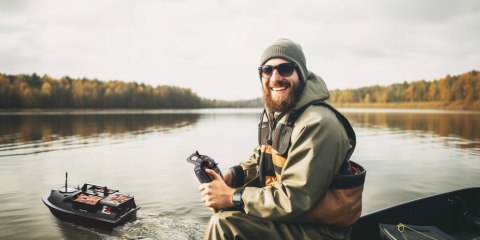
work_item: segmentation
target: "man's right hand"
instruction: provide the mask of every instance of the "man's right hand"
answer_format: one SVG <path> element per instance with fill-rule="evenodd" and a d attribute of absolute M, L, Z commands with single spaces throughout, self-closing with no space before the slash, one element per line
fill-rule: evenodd
<path fill-rule="evenodd" d="M 213 180 L 208 183 L 204 183 L 199 186 L 199 190 L 202 196 L 202 200 L 206 206 L 211 207 L 217 209 L 228 208 L 233 207 L 233 195 L 236 190 L 230 187 L 223 181 L 222 182 L 222 177 L 213 170 L 209 169 L 204 170 L 211 176 Z"/>

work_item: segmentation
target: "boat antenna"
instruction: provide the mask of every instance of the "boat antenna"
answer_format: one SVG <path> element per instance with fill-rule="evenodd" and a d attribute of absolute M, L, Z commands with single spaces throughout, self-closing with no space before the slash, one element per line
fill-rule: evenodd
<path fill-rule="evenodd" d="M 66 172 L 65 175 L 65 192 L 67 192 L 67 186 L 68 172 Z"/>

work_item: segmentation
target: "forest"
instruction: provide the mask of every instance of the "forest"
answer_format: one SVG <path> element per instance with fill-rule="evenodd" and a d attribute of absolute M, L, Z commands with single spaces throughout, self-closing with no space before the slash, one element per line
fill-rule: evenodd
<path fill-rule="evenodd" d="M 410 82 L 406 82 L 384 86 L 377 85 L 355 89 L 335 90 L 331 91 L 331 96 L 329 102 L 337 106 L 366 107 L 388 107 L 433 108 L 455 109 L 476 110 L 480 110 L 480 72 L 474 70 L 463 74 L 453 76 L 449 75 L 442 78 L 431 81 L 422 80 Z"/>
<path fill-rule="evenodd" d="M 112 81 L 100 81 L 96 79 L 73 79 L 69 77 L 63 77 L 59 79 L 55 79 L 47 75 L 41 77 L 35 74 L 29 75 L 23 74 L 13 75 L 0 74 L 0 108 L 120 108 L 173 109 L 198 108 L 241 107 L 252 107 L 252 105 L 259 106 L 258 100 L 242 101 L 222 101 L 203 98 L 200 97 L 190 89 L 171 86 L 153 86 L 134 82 Z"/>
<path fill-rule="evenodd" d="M 261 98 L 248 100 L 230 101 L 202 98 L 190 89 L 171 86 L 153 86 L 134 82 L 112 81 L 102 81 L 95 79 L 74 79 L 67 77 L 55 79 L 47 75 L 39 76 L 35 73 L 30 75 L 25 74 L 9 75 L 0 73 L 0 108 L 140 108 L 153 109 L 204 108 L 235 108 L 262 107 Z M 354 89 L 332 90 L 329 102 L 338 107 L 378 107 L 401 108 L 427 108 L 480 110 L 480 72 L 473 70 L 459 75 L 448 75 L 442 78 L 431 81 L 423 80 L 393 84 L 385 86 L 376 85 Z"/>

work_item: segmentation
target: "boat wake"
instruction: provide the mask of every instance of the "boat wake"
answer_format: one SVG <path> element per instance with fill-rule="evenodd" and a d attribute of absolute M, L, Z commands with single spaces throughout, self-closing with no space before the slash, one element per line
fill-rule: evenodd
<path fill-rule="evenodd" d="M 124 240 L 149 239 L 170 239 L 175 240 L 192 239 L 202 239 L 205 227 L 206 227 L 206 222 L 200 219 L 189 219 L 179 216 L 147 214 L 149 215 L 137 214 L 137 220 L 128 223 L 123 226 L 115 228 L 110 235 L 103 235 L 102 239 L 111 240 L 115 240 L 120 239 Z"/>

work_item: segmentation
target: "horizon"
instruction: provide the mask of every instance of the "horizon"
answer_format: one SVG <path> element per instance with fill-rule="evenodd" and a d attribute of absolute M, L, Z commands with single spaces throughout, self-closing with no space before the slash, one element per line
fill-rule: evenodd
<path fill-rule="evenodd" d="M 154 86 L 165 85 L 191 89 L 200 97 L 227 101 L 255 99 L 261 96 L 257 72 L 261 52 L 270 44 L 279 38 L 289 38 L 301 44 L 307 57 L 307 68 L 322 77 L 330 90 L 338 90 L 425 80 L 430 81 L 479 69 L 480 55 L 480 27 L 480 1 L 470 0 L 458 2 L 425 0 L 415 2 L 371 0 L 351 3 L 344 3 L 332 1 L 307 1 L 293 4 L 288 1 L 244 1 L 222 0 L 146 1 L 114 0 L 98 2 L 90 0 L 70 2 L 54 0 L 36 1 L 0 1 L 0 72 L 13 75 L 26 74 L 48 75 L 56 79 L 66 76 L 75 79 L 81 78 L 142 83 Z"/>
<path fill-rule="evenodd" d="M 222 99 L 212 98 L 204 96 L 199 95 L 195 90 L 190 87 L 183 87 L 172 85 L 154 85 L 147 83 L 132 81 L 124 81 L 120 79 L 105 80 L 96 78 L 92 79 L 86 78 L 88 80 L 97 80 L 103 82 L 118 81 L 126 83 L 132 83 L 149 85 L 153 87 L 167 86 L 170 87 L 176 87 L 189 89 L 199 97 L 209 100 L 222 101 L 244 101 L 255 100 L 262 97 L 261 95 L 252 98 L 246 99 Z M 424 80 L 427 82 L 431 82 L 445 78 L 447 76 L 457 76 L 474 71 L 479 72 L 480 70 L 473 69 L 466 72 L 461 73 L 447 74 L 443 76 L 430 79 L 425 79 L 425 78 L 414 80 L 407 80 L 400 82 L 390 83 L 383 85 L 377 84 L 365 86 L 360 86 L 355 88 L 351 88 L 335 89 L 328 88 L 329 91 L 335 91 L 356 90 L 362 88 L 366 88 L 370 87 L 377 86 L 383 87 L 388 86 L 395 84 L 401 84 L 405 82 L 410 83 Z M 35 74 L 40 77 L 42 77 L 45 75 L 52 77 L 51 75 L 47 74 L 40 75 L 36 73 L 27 74 L 27 73 L 12 74 L 0 72 L 0 74 L 11 75 L 21 75 L 19 74 L 31 75 Z M 63 77 L 68 77 L 74 80 L 80 80 L 83 78 L 76 78 L 69 76 L 63 76 L 58 78 L 54 76 L 54 79 L 59 80 Z"/>

